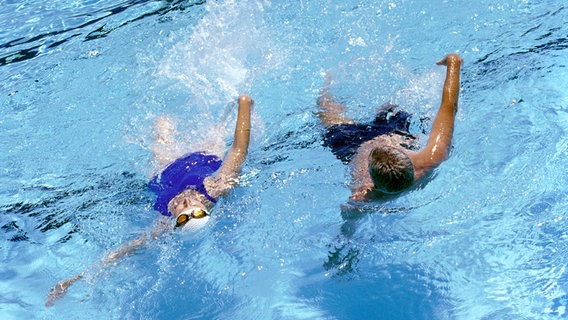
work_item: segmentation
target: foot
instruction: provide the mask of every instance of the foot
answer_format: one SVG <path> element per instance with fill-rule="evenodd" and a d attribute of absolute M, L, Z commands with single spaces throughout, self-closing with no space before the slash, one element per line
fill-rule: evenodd
<path fill-rule="evenodd" d="M 159 144 L 169 145 L 173 144 L 174 140 L 175 130 L 176 132 L 175 126 L 173 122 L 169 117 L 165 116 L 161 116 L 156 119 L 155 126 L 156 138 L 156 142 L 161 143 Z"/>

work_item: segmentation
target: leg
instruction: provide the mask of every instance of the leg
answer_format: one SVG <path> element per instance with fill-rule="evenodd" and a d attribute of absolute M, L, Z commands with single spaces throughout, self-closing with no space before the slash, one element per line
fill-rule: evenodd
<path fill-rule="evenodd" d="M 156 119 L 154 130 L 155 139 L 152 145 L 152 150 L 154 157 L 154 163 L 158 168 L 162 168 L 169 163 L 175 160 L 173 149 L 174 147 L 176 129 L 173 121 L 169 117 L 165 116 L 161 116 Z"/>
<path fill-rule="evenodd" d="M 398 107 L 398 105 L 390 102 L 387 102 L 382 105 L 378 107 L 377 106 L 376 112 L 377 116 L 383 115 L 386 117 L 387 114 L 389 113 L 393 113 Z"/>
<path fill-rule="evenodd" d="M 328 73 L 326 76 L 326 80 L 318 98 L 317 103 L 320 108 L 320 110 L 317 114 L 321 122 L 327 127 L 340 124 L 346 124 L 353 123 L 353 121 L 344 115 L 345 110 L 344 106 L 334 101 L 332 96 L 329 93 L 329 86 L 331 83 L 331 77 Z"/>

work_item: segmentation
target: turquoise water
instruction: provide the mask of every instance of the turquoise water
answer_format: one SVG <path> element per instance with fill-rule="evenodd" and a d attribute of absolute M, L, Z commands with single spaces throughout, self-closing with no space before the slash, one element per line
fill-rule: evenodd
<path fill-rule="evenodd" d="M 2 1 L 0 7 L 0 113 L 0 266 L 0 315 L 2 319 L 551 319 L 567 318 L 568 176 L 566 172 L 568 111 L 568 9 L 562 1 L 375 1 L 309 1 L 287 2 L 253 1 L 106 1 Z M 374 116 L 374 106 L 393 100 L 415 116 L 414 133 L 424 136 L 438 105 L 445 70 L 434 63 L 450 52 L 459 53 L 464 59 L 459 110 L 451 158 L 438 168 L 431 182 L 387 204 L 369 204 L 358 217 L 340 211 L 349 196 L 347 168 L 322 146 L 315 102 L 326 71 L 334 76 L 333 92 L 349 107 L 349 116 L 362 120 Z M 183 132 L 182 148 L 198 149 L 213 138 L 229 145 L 235 109 L 233 102 L 239 93 L 249 93 L 255 100 L 251 148 L 237 189 L 218 203 L 207 227 L 192 235 L 173 233 L 111 267 L 99 267 L 104 255 L 148 229 L 158 214 L 151 209 L 153 197 L 144 185 L 153 171 L 150 148 L 153 120 L 162 113 L 175 117 Z M 44 308 L 45 296 L 54 284 L 85 270 L 85 280 L 72 285 L 66 297 L 50 308 Z M 212 130 L 217 122 L 225 125 L 224 130 Z"/>

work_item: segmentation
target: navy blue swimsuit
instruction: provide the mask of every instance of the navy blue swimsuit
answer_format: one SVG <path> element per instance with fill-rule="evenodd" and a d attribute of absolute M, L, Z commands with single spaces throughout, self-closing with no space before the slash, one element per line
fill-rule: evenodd
<path fill-rule="evenodd" d="M 172 216 L 168 211 L 168 204 L 170 200 L 183 191 L 187 189 L 193 189 L 198 191 L 204 195 L 209 200 L 214 203 L 217 201 L 209 195 L 206 190 L 203 183 L 205 178 L 212 174 L 220 168 L 222 161 L 216 156 L 206 154 L 202 152 L 196 152 L 184 156 L 176 160 L 159 174 L 153 177 L 147 186 L 158 196 L 153 208 L 166 216 Z"/>
<path fill-rule="evenodd" d="M 373 139 L 378 136 L 395 132 L 409 136 L 410 114 L 403 111 L 399 111 L 388 118 L 386 112 L 379 113 L 372 123 L 362 124 L 357 123 L 351 124 L 344 124 L 334 125 L 328 128 L 325 132 L 323 142 L 324 146 L 330 147 L 333 154 L 340 160 L 345 163 L 349 162 L 358 149 L 363 143 Z"/>

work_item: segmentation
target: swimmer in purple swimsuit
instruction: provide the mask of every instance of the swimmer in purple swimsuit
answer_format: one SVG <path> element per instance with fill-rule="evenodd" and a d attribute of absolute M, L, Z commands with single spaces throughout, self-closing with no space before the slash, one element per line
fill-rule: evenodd
<path fill-rule="evenodd" d="M 238 113 L 233 143 L 223 162 L 216 155 L 205 152 L 196 152 L 187 154 L 178 159 L 171 159 L 167 150 L 173 147 L 174 128 L 170 120 L 166 117 L 161 117 L 157 119 L 156 127 L 157 135 L 153 151 L 155 158 L 160 166 L 168 165 L 162 172 L 152 178 L 147 187 L 157 195 L 153 208 L 168 218 L 160 219 L 155 230 L 148 234 L 131 241 L 109 254 L 103 261 L 103 266 L 113 263 L 118 259 L 141 247 L 149 240 L 155 239 L 165 233 L 176 229 L 187 230 L 194 230 L 204 225 L 209 218 L 209 213 L 218 198 L 224 195 L 238 183 L 238 175 L 247 154 L 250 137 L 250 111 L 253 101 L 248 95 L 241 95 L 238 99 Z M 51 306 L 55 300 L 64 296 L 69 286 L 76 281 L 83 278 L 83 272 L 71 278 L 60 282 L 50 291 L 45 306 Z"/>
<path fill-rule="evenodd" d="M 382 198 L 395 195 L 407 189 L 444 161 L 448 156 L 453 133 L 455 116 L 458 109 L 459 81 L 462 58 L 456 54 L 449 54 L 436 64 L 448 67 L 443 90 L 441 105 L 432 125 L 431 132 L 425 147 L 419 150 L 412 136 L 408 133 L 409 115 L 400 111 L 390 117 L 386 116 L 388 112 L 394 112 L 392 105 L 386 105 L 386 110 L 379 114 L 373 123 L 361 125 L 344 116 L 345 107 L 333 100 L 328 91 L 329 80 L 321 93 L 317 103 L 321 110 L 318 115 L 323 124 L 327 127 L 324 139 L 324 145 L 329 146 L 339 159 L 350 164 L 352 177 L 352 194 L 349 200 L 362 201 Z"/>

